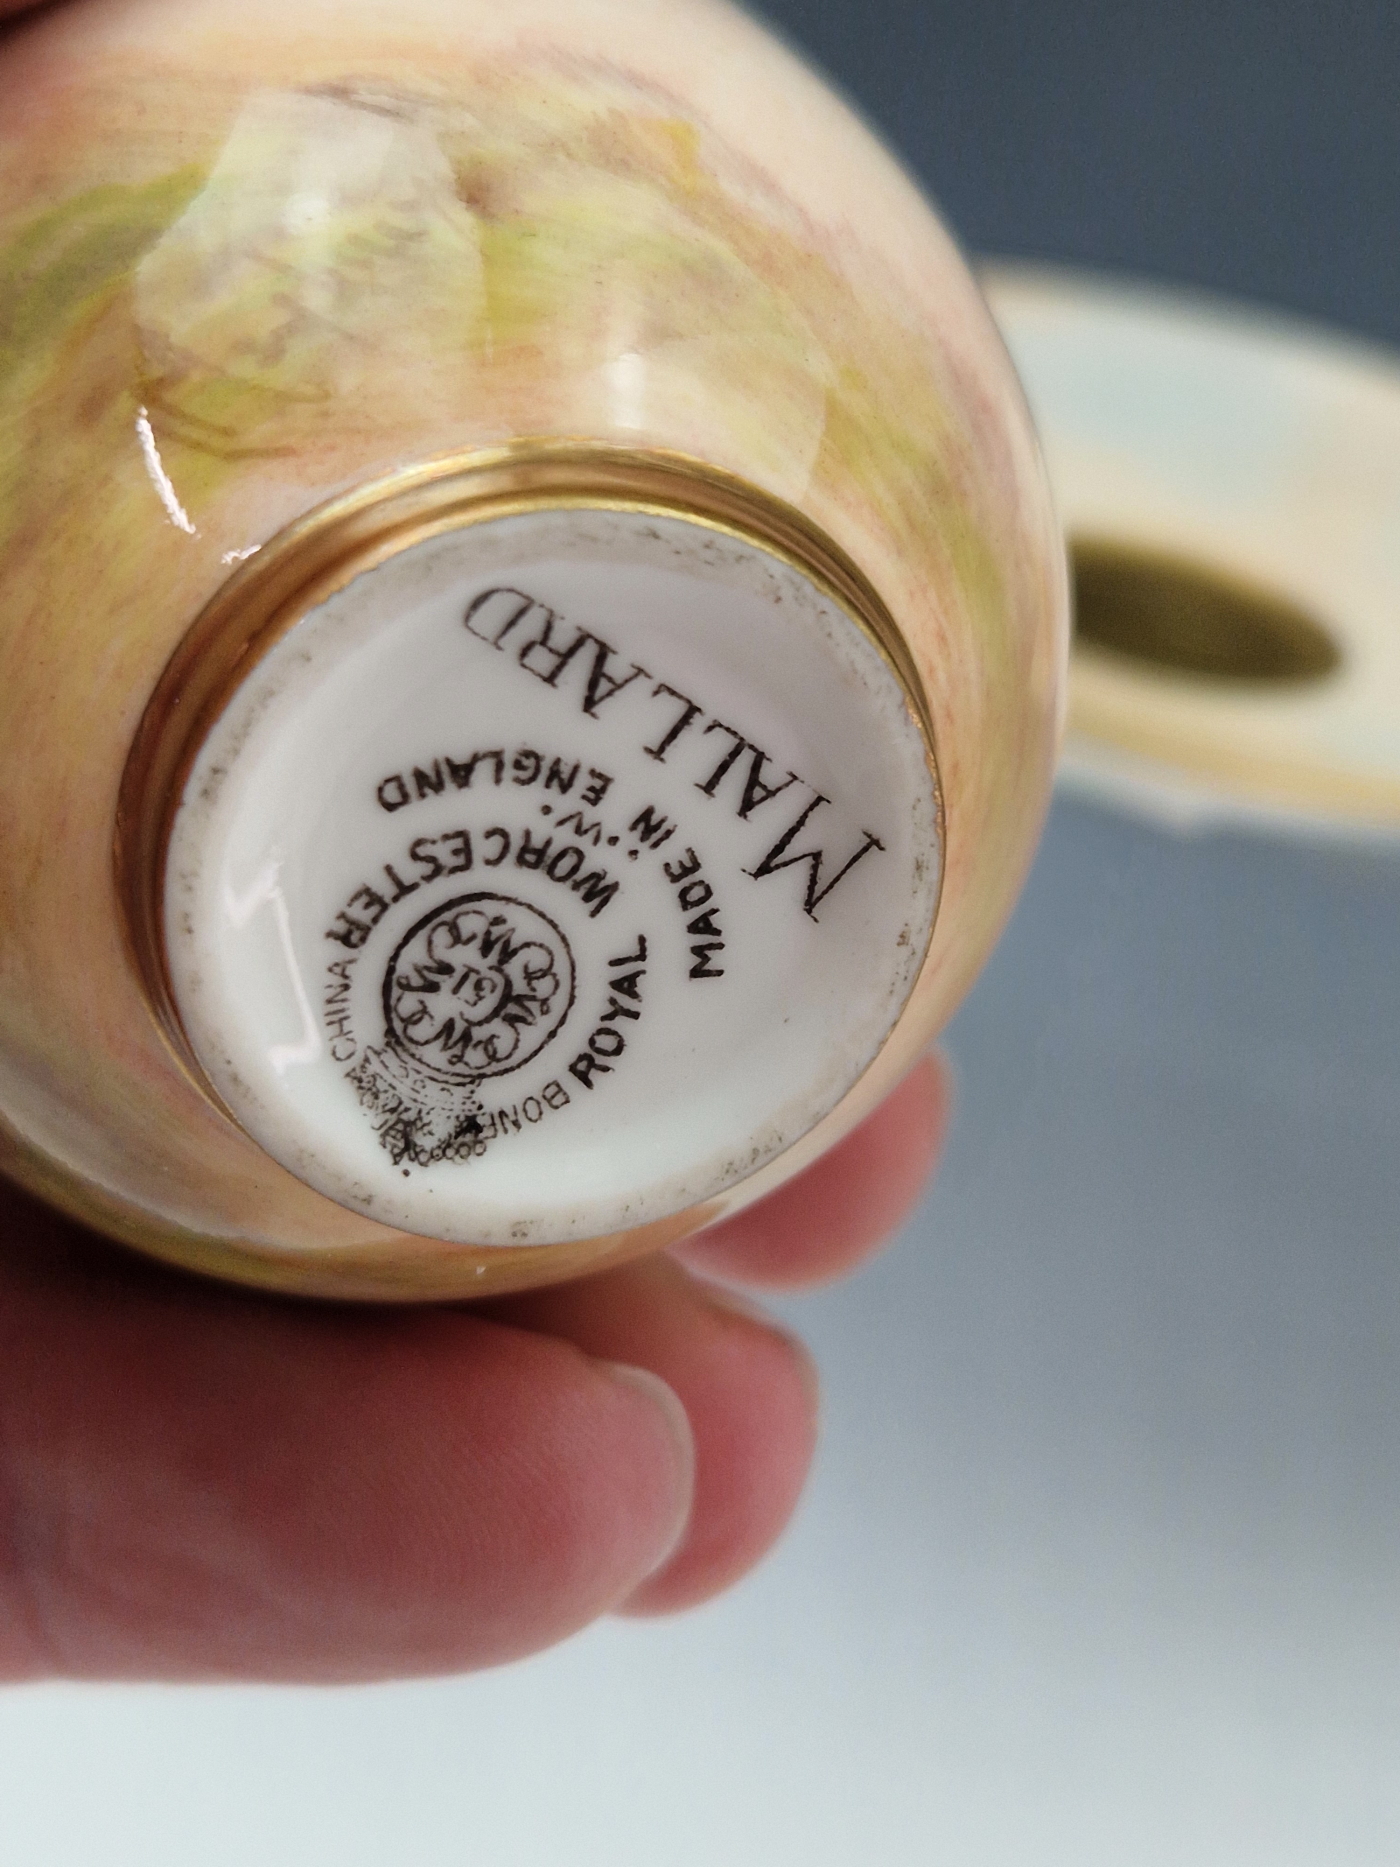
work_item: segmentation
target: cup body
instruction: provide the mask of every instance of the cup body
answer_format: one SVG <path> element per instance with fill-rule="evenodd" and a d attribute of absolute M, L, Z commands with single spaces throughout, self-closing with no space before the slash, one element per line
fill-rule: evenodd
<path fill-rule="evenodd" d="M 1067 603 L 1060 538 L 1014 374 L 956 250 L 908 181 L 837 98 L 743 16 L 710 4 L 440 0 L 305 10 L 106 0 L 67 8 L 15 30 L 0 63 L 0 1107 L 7 1169 L 70 1212 L 156 1255 L 258 1284 L 345 1297 L 445 1296 L 521 1287 L 662 1245 L 773 1189 L 868 1114 L 951 1014 L 999 931 L 1025 871 L 1046 803 L 1062 707 Z M 263 1044 L 285 883 L 290 985 L 285 1039 Z M 445 661 L 407 651 L 429 598 L 452 620 Z M 261 1090 L 226 1036 L 250 1002 L 266 1073 Z M 643 1040 L 623 961 L 649 939 L 671 973 L 631 966 L 656 1034 Z M 353 1032 L 334 990 L 365 927 Z M 301 1043 L 327 1074 L 279 1104 Z M 365 1135 L 318 1148 L 325 1098 Z M 264 947 L 221 948 L 237 896 Z M 252 823 L 273 868 L 237 870 Z M 456 785 L 469 752 L 503 760 Z M 477 963 L 493 937 L 509 963 Z"/>

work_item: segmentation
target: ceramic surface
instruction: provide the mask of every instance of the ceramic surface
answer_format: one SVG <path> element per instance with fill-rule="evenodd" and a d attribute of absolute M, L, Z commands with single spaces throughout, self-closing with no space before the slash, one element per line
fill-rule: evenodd
<path fill-rule="evenodd" d="M 1253 307 L 1088 275 L 1006 266 L 984 272 L 989 298 L 1027 385 L 1067 529 L 1073 535 L 1158 549 L 1284 599 L 1320 626 L 1337 650 L 1336 663 L 1314 679 L 1280 683 L 1169 671 L 1091 649 L 1076 650 L 1062 781 L 1179 824 L 1230 822 L 1315 835 L 1393 839 L 1400 834 L 1400 364 L 1396 357 L 1365 343 Z"/>
<path fill-rule="evenodd" d="M 849 1129 L 893 1083 L 964 993 L 1015 897 L 1045 804 L 1058 726 L 1066 613 L 1059 539 L 1018 390 L 982 304 L 937 222 L 866 133 L 793 59 L 737 14 L 707 5 L 481 4 L 228 9 L 205 2 L 70 8 L 14 31 L 0 67 L 0 774 L 7 802 L 0 878 L 0 1103 L 12 1169 L 54 1199 L 144 1248 L 235 1276 L 336 1294 L 423 1295 L 512 1286 L 657 1244 L 769 1189 Z M 910 841 L 868 900 L 879 960 L 871 1005 L 799 1084 L 761 1043 L 753 1005 L 773 997 L 754 971 L 722 1018 L 751 1035 L 777 1076 L 743 1155 L 734 1074 L 713 1078 L 717 1127 L 638 1225 L 598 1205 L 603 1236 L 579 1237 L 560 1219 L 529 1234 L 568 1242 L 490 1245 L 464 1221 L 449 1244 L 415 1204 L 378 1220 L 322 1191 L 336 1177 L 300 1163 L 210 1060 L 253 1001 L 238 998 L 185 1055 L 163 1026 L 124 928 L 111 854 L 118 794 L 138 725 L 190 626 L 280 533 L 357 487 L 525 441 L 627 450 L 725 475 L 794 514 L 867 581 L 908 652 L 908 680 L 868 653 L 860 616 L 838 600 L 796 675 L 768 653 L 725 670 L 724 627 L 702 620 L 685 678 L 714 674 L 700 706 L 774 759 L 760 785 L 845 764 L 842 862 L 873 830 L 867 800 L 893 805 Z M 444 738 L 443 666 L 430 655 L 401 705 L 419 723 L 358 776 L 411 776 L 486 731 L 473 717 Z M 747 942 L 786 956 L 785 984 L 804 978 L 807 917 L 790 903 Z M 788 1018 L 816 1025 L 863 990 L 856 948 Z M 562 568 L 554 608 L 609 645 L 590 568 Z M 634 591 L 624 647 L 656 688 L 666 626 L 646 623 Z M 776 561 L 764 574 L 793 576 L 775 628 L 818 613 L 831 591 Z M 309 780 L 336 788 L 309 727 L 330 688 L 289 726 Z M 502 741 L 585 767 L 584 752 L 502 716 Z M 741 812 L 715 850 L 740 875 L 778 848 L 777 798 L 774 840 L 740 846 Z M 620 581 L 652 574 L 617 528 L 607 551 Z M 909 750 L 926 714 L 940 788 Z M 346 704 L 393 708 L 370 673 Z M 197 1026 L 200 991 L 185 967 L 180 1016 Z M 613 1163 L 640 1156 L 620 1121 L 607 1143 Z M 339 649 L 321 664 L 331 687 L 349 668 Z M 563 927 L 538 889 L 524 906 Z M 844 665 L 844 699 L 819 699 Z M 689 808 L 710 804 L 697 766 Z M 272 767 L 248 765 L 250 798 Z M 908 978 L 906 928 L 923 964 Z"/>
<path fill-rule="evenodd" d="M 594 1237 L 705 1201 L 803 1136 L 866 1068 L 905 1004 L 926 952 L 939 890 L 938 799 L 922 735 L 881 652 L 797 571 L 750 544 L 681 517 L 579 508 L 519 513 L 431 536 L 364 571 L 287 633 L 238 690 L 199 751 L 168 849 L 165 926 L 175 998 L 194 1049 L 224 1101 L 270 1153 L 342 1203 L 419 1232 L 500 1245 Z M 608 640 L 578 631 L 581 617 L 605 618 Z"/>

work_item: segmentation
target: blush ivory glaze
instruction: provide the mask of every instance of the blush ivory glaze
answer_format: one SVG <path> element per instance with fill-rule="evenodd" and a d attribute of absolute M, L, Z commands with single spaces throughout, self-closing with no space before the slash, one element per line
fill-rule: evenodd
<path fill-rule="evenodd" d="M 1034 439 L 1000 342 L 955 250 L 914 189 L 849 112 L 783 49 L 735 11 L 668 0 L 403 0 L 403 4 L 100 0 L 12 28 L 0 54 L 0 1104 L 8 1171 L 67 1211 L 154 1255 L 250 1283 L 350 1298 L 444 1297 L 538 1284 L 665 1244 L 772 1190 L 871 1112 L 952 1013 L 1010 911 L 1045 809 L 1060 722 L 1067 629 L 1063 554 Z"/>

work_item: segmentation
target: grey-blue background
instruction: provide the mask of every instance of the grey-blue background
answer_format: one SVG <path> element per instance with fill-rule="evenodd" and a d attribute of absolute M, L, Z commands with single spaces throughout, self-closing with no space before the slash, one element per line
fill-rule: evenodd
<path fill-rule="evenodd" d="M 1275 302 L 1400 344 L 1400 7 L 1378 0 L 961 0 L 767 0 L 760 10 L 801 50 L 834 77 L 934 195 L 970 249 L 1127 269 Z"/>

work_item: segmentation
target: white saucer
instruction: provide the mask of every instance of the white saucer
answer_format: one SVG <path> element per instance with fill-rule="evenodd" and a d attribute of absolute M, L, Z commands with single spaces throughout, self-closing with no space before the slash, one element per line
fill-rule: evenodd
<path fill-rule="evenodd" d="M 1289 319 L 1207 297 L 1061 271 L 995 264 L 981 278 L 1036 415 L 1067 534 L 1187 563 L 1284 600 L 1319 622 L 1339 650 L 1338 666 L 1320 679 L 1276 682 L 1216 678 L 1078 646 L 1061 778 L 1065 785 L 1184 829 L 1223 825 L 1346 838 L 1400 837 L 1400 361 L 1379 350 Z"/>

